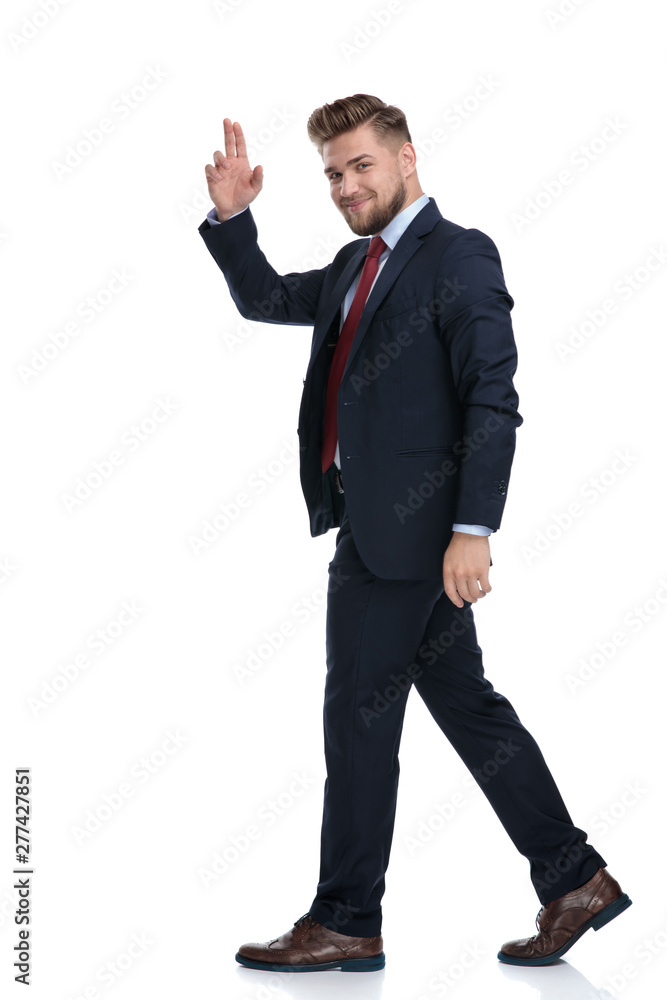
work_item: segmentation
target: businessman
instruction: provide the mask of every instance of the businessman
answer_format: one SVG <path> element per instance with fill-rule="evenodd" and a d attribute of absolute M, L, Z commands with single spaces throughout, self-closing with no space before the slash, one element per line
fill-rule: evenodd
<path fill-rule="evenodd" d="M 530 861 L 530 877 L 541 905 L 535 935 L 503 944 L 497 958 L 515 965 L 546 965 L 558 960 L 587 929 L 601 927 L 631 904 L 582 830 L 574 825 L 541 752 L 510 703 L 486 680 L 471 607 L 489 593 L 490 535 L 499 528 L 508 490 L 517 427 L 522 423 L 513 378 L 518 363 L 510 316 L 513 301 L 506 287 L 497 248 L 489 236 L 446 220 L 418 183 L 415 151 L 403 111 L 370 95 L 359 94 L 319 107 L 308 120 L 308 134 L 322 159 L 324 180 L 333 202 L 357 238 L 342 248 L 329 266 L 301 273 L 278 274 L 261 251 L 250 207 L 264 185 L 262 166 L 249 164 L 241 124 L 224 119 L 224 147 L 204 169 L 214 207 L 198 230 L 221 271 L 240 314 L 247 319 L 314 328 L 299 417 L 300 475 L 313 537 L 338 527 L 328 583 L 324 707 L 325 781 L 319 880 L 310 909 L 277 939 L 241 945 L 235 960 L 249 968 L 284 971 L 369 971 L 384 967 L 381 905 L 393 833 L 399 773 L 398 753 L 407 698 L 413 684 L 435 720 L 475 778 L 519 852 Z M 300 199 L 299 169 L 295 166 L 285 208 L 295 214 L 308 209 Z"/>

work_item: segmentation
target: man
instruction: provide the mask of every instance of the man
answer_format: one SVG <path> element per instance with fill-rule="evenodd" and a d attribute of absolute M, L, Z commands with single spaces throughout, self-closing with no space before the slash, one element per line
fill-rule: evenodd
<path fill-rule="evenodd" d="M 285 971 L 325 970 L 366 971 L 384 967 L 380 909 L 393 831 L 399 772 L 398 752 L 407 697 L 412 684 L 481 787 L 518 850 L 529 859 L 531 879 L 541 903 L 536 936 L 503 944 L 498 959 L 513 965 L 544 965 L 558 960 L 589 927 L 598 929 L 631 904 L 582 830 L 574 826 L 538 747 L 510 704 L 485 678 L 471 606 L 491 591 L 489 535 L 500 527 L 520 417 L 513 382 L 517 356 L 509 313 L 514 303 L 506 288 L 497 249 L 489 237 L 446 220 L 419 185 L 414 148 L 403 112 L 373 96 L 358 94 L 317 109 L 308 120 L 308 133 L 321 155 L 332 200 L 358 239 L 343 247 L 329 266 L 303 273 L 277 274 L 260 251 L 249 206 L 263 187 L 263 170 L 249 164 L 241 125 L 224 119 L 225 154 L 217 150 L 205 170 L 213 208 L 199 230 L 244 318 L 314 327 L 299 419 L 301 480 L 313 536 L 339 526 L 329 579 L 326 632 L 327 673 L 324 698 L 325 780 L 319 884 L 309 911 L 278 939 L 241 946 L 235 959 L 249 968 Z M 298 180 L 290 194 L 299 206 Z"/>

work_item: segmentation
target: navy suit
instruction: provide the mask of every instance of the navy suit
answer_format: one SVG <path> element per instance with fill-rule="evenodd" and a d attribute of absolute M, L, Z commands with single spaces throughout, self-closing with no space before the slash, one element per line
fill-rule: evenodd
<path fill-rule="evenodd" d="M 345 501 L 354 537 L 367 565 L 380 577 L 414 579 L 442 576 L 442 560 L 454 523 L 482 524 L 494 529 L 500 525 L 515 444 L 515 428 L 521 423 L 512 379 L 517 361 L 510 316 L 513 301 L 506 288 L 496 247 L 486 234 L 445 221 L 431 198 L 393 249 L 369 297 L 353 341 L 338 396 L 338 428 Z M 338 332 L 341 302 L 364 260 L 368 238 L 346 244 L 327 268 L 281 276 L 270 267 L 258 246 L 256 228 L 249 210 L 218 227 L 204 222 L 199 229 L 211 253 L 226 276 L 234 302 L 245 319 L 313 326 L 311 357 L 306 374 L 299 419 L 301 480 L 313 536 L 340 525 L 342 512 L 331 468 L 324 476 L 320 466 L 327 376 Z"/>
<path fill-rule="evenodd" d="M 474 775 L 518 850 L 529 859 L 531 879 L 543 904 L 585 883 L 605 863 L 573 823 L 538 747 L 510 704 L 485 677 L 470 603 L 458 610 L 443 590 L 442 562 L 455 522 L 499 528 L 506 498 L 517 428 L 522 421 L 512 380 L 518 362 L 510 318 L 513 301 L 506 288 L 498 252 L 490 237 L 444 219 L 431 198 L 397 241 L 371 292 L 354 337 L 338 394 L 337 413 L 343 493 L 336 488 L 333 465 L 323 474 L 321 460 L 327 378 L 340 326 L 341 303 L 363 263 L 369 240 L 356 240 L 342 248 L 328 267 L 279 276 L 258 247 L 256 226 L 249 210 L 215 227 L 204 221 L 198 230 L 225 277 L 240 314 L 251 320 L 313 326 L 312 346 L 299 415 L 300 471 L 313 536 L 339 526 L 329 577 L 327 616 L 327 671 L 324 705 L 324 748 L 327 761 L 319 884 L 310 911 L 314 918 L 352 937 L 380 934 L 382 894 L 392 839 L 399 772 L 398 751 L 408 693 L 414 684 L 434 718 Z"/>

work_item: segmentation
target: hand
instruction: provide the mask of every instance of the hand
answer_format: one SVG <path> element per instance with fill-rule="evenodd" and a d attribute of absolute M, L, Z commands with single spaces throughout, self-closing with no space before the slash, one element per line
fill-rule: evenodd
<path fill-rule="evenodd" d="M 225 155 L 217 149 L 214 154 L 214 165 L 207 164 L 205 168 L 209 194 L 216 208 L 218 219 L 223 222 L 233 215 L 243 210 L 255 199 L 263 185 L 263 168 L 259 165 L 252 169 L 249 163 L 242 128 L 238 122 L 233 123 L 226 117 L 223 122 L 225 145 Z"/>
<path fill-rule="evenodd" d="M 464 532 L 454 531 L 452 538 L 445 552 L 443 563 L 443 578 L 445 593 L 457 607 L 462 608 L 465 601 L 474 603 L 492 590 L 488 577 L 490 565 L 490 549 L 488 536 L 482 536 Z"/>

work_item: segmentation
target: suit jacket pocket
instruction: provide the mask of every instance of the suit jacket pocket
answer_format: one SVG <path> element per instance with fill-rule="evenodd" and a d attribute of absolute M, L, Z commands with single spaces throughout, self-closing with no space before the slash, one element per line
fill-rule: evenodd
<path fill-rule="evenodd" d="M 434 455 L 452 453 L 454 449 L 452 445 L 444 445 L 440 446 L 433 446 L 421 448 L 397 450 L 395 454 L 400 457 L 419 457 L 423 455 Z"/>
<path fill-rule="evenodd" d="M 419 305 L 416 297 L 404 298 L 400 300 L 385 304 L 373 312 L 372 322 L 380 322 L 404 315 L 408 319 L 413 315 L 418 318 L 418 313 Z"/>

